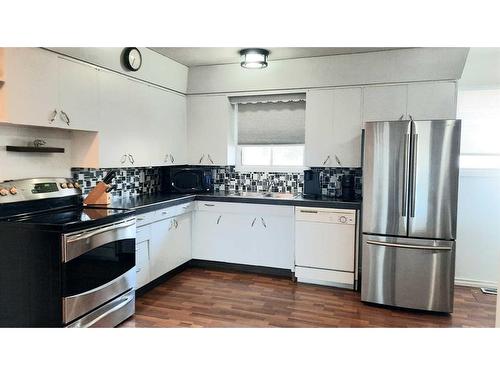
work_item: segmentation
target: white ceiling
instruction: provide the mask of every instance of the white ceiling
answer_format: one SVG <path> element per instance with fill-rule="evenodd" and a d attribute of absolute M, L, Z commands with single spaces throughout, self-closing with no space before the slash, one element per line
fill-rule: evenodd
<path fill-rule="evenodd" d="M 189 67 L 195 66 L 237 63 L 240 61 L 239 51 L 246 47 L 178 47 L 174 48 L 166 47 L 149 47 L 153 50 L 178 62 Z M 373 47 L 366 48 L 364 47 L 354 47 L 356 48 L 341 47 L 262 47 L 270 50 L 269 61 L 287 59 L 345 54 L 370 52 L 395 49 L 399 48 Z"/>

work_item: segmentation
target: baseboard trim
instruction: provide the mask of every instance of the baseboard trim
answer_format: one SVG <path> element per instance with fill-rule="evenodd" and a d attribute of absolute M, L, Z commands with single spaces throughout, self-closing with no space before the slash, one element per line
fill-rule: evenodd
<path fill-rule="evenodd" d="M 287 269 L 275 268 L 271 267 L 259 266 L 240 264 L 205 260 L 197 259 L 193 259 L 189 262 L 189 266 L 193 267 L 211 269 L 227 270 L 243 272 L 277 276 L 286 277 L 290 278 L 294 276 L 294 274 L 291 270 Z"/>
<path fill-rule="evenodd" d="M 496 288 L 498 287 L 498 283 L 490 281 L 478 280 L 471 279 L 455 278 L 455 285 L 458 286 L 463 286 L 479 288 L 484 287 L 492 288 Z"/>

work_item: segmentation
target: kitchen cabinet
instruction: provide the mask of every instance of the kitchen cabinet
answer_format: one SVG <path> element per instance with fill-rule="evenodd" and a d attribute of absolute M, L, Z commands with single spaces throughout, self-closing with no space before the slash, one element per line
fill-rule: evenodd
<path fill-rule="evenodd" d="M 374 121 L 408 120 L 412 118 L 416 120 L 443 119 L 456 119 L 456 106 L 457 86 L 455 81 L 445 81 L 443 82 L 433 82 L 415 83 L 400 85 L 373 86 L 364 88 L 363 105 L 363 122 Z"/>
<path fill-rule="evenodd" d="M 0 69 L 4 82 L 0 87 L 0 122 L 16 124 L 53 127 L 56 118 L 58 106 L 58 93 L 57 58 L 53 53 L 37 48 L 1 48 L 0 53 Z"/>
<path fill-rule="evenodd" d="M 187 140 L 186 107 L 186 96 L 175 93 L 153 86 L 148 86 L 152 93 L 150 103 L 149 101 L 151 115 L 152 127 L 151 141 L 153 142 L 151 146 L 152 151 L 151 164 L 155 166 L 172 165 L 180 165 L 187 164 Z"/>
<path fill-rule="evenodd" d="M 287 269 L 293 269 L 293 208 L 286 206 L 278 206 L 200 201 L 194 215 L 193 230 L 193 244 L 192 257 L 196 259 Z"/>
<path fill-rule="evenodd" d="M 100 109 L 99 96 L 98 69 L 90 65 L 58 56 L 57 58 L 58 76 L 58 96 L 59 100 L 58 111 L 55 122 L 59 126 L 74 130 L 99 130 L 102 125 L 99 120 L 99 107 Z"/>
<path fill-rule="evenodd" d="M 295 266 L 296 276 L 299 281 L 318 283 L 331 283 L 338 286 L 354 287 L 356 270 L 356 211 L 320 208 L 297 207 L 295 213 Z"/>
<path fill-rule="evenodd" d="M 189 96 L 187 100 L 187 126 L 188 148 L 188 162 L 192 165 L 234 165 L 235 161 L 235 130 L 234 111 L 226 95 L 204 95 L 199 96 Z"/>
<path fill-rule="evenodd" d="M 312 90 L 307 93 L 306 108 L 305 153 L 305 165 L 313 167 L 360 167 L 361 163 L 362 94 L 361 88 L 341 88 L 343 89 L 320 90 Z"/>
<path fill-rule="evenodd" d="M 429 83 L 417 83 L 408 85 L 408 90 L 407 119 L 411 115 L 413 119 L 418 120 L 443 119 L 456 119 L 457 99 L 457 86 L 455 82 L 431 82 Z"/>
<path fill-rule="evenodd" d="M 136 244 L 136 289 L 138 289 L 145 285 L 150 281 L 149 258 L 149 240 L 146 240 Z"/>
<path fill-rule="evenodd" d="M 385 86 L 369 86 L 364 88 L 363 93 L 363 122 L 374 121 L 389 121 L 402 119 L 406 119 L 407 109 L 407 85 L 387 85 Z"/>

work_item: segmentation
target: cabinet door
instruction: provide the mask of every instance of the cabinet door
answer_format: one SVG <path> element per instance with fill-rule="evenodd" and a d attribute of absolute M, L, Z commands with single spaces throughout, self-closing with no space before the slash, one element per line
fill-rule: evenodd
<path fill-rule="evenodd" d="M 58 57 L 58 71 L 59 113 L 56 120 L 58 126 L 70 129 L 87 130 L 99 130 L 101 124 L 99 122 L 99 96 L 98 73 L 97 69 L 86 64 Z M 66 114 L 69 124 L 67 124 L 64 114 Z"/>
<path fill-rule="evenodd" d="M 312 90 L 307 92 L 306 103 L 305 134 L 305 153 L 304 158 L 306 166 L 312 167 L 333 166 L 333 132 L 334 110 L 334 90 Z"/>
<path fill-rule="evenodd" d="M 173 219 L 165 219 L 151 224 L 152 236 L 151 236 L 150 259 L 150 269 L 151 279 L 153 280 L 161 276 L 170 270 L 171 264 L 169 261 L 169 248 L 172 242 L 173 232 Z"/>
<path fill-rule="evenodd" d="M 187 101 L 188 143 L 189 156 L 188 159 L 190 164 L 197 165 L 226 165 L 234 163 L 234 157 L 228 157 L 229 153 L 234 146 L 234 140 L 232 136 L 233 118 L 233 110 L 226 95 L 216 96 L 190 96 Z"/>
<path fill-rule="evenodd" d="M 364 88 L 363 97 L 363 122 L 374 121 L 388 121 L 401 119 L 405 119 L 407 111 L 406 109 L 407 99 L 407 85 L 390 85 L 386 86 L 376 86 Z"/>
<path fill-rule="evenodd" d="M 257 220 L 251 232 L 252 240 L 252 251 L 250 260 L 251 264 L 262 266 L 289 269 L 293 269 L 294 259 L 294 225 L 293 214 L 292 211 L 290 217 L 280 216 L 267 216 L 257 217 Z"/>
<path fill-rule="evenodd" d="M 414 120 L 449 119 L 455 119 L 457 105 L 456 101 L 457 89 L 455 82 L 434 82 L 430 83 L 417 83 L 408 85 L 408 107 L 407 111 L 409 116 L 411 115 Z"/>
<path fill-rule="evenodd" d="M 136 245 L 136 289 L 138 289 L 150 282 L 149 257 L 149 240 L 145 241 L 141 242 Z"/>
<path fill-rule="evenodd" d="M 220 261 L 229 261 L 228 255 L 231 241 L 232 233 L 228 232 L 230 225 L 228 214 L 216 212 L 197 211 L 194 216 L 193 231 L 193 238 L 192 257 L 196 259 Z"/>
<path fill-rule="evenodd" d="M 0 100 L 4 100 L 4 113 L 0 112 L 0 121 L 18 124 L 41 126 L 55 126 L 55 112 L 58 107 L 57 78 L 57 59 L 56 55 L 38 48 L 7 48 L 3 50 L 5 66 L 5 83 L 0 88 Z"/>
<path fill-rule="evenodd" d="M 361 88 L 349 88 L 347 89 L 337 89 L 333 91 L 333 135 L 330 137 L 333 143 L 332 149 L 334 166 L 338 166 L 337 157 L 342 167 L 361 167 L 361 143 L 362 121 L 362 93 Z"/>
<path fill-rule="evenodd" d="M 168 248 L 168 254 L 167 258 L 169 271 L 183 264 L 191 259 L 191 213 L 180 215 L 173 218 L 172 240 Z"/>
<path fill-rule="evenodd" d="M 101 167 L 115 167 L 146 166 L 150 165 L 151 136 L 151 122 L 148 117 L 150 113 L 148 106 L 147 86 L 114 73 L 99 71 L 100 102 L 100 162 Z"/>
<path fill-rule="evenodd" d="M 152 150 L 152 165 L 181 165 L 187 163 L 187 141 L 186 118 L 186 100 L 185 96 L 157 88 L 151 87 L 154 94 L 151 101 L 151 115 L 154 136 L 152 140 L 155 145 Z"/>

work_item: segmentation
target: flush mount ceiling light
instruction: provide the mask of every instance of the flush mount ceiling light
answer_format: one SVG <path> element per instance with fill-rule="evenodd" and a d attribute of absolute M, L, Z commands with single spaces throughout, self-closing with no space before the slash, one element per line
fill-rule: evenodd
<path fill-rule="evenodd" d="M 265 49 L 253 48 L 245 49 L 240 51 L 241 61 L 241 66 L 245 68 L 254 69 L 259 69 L 264 68 L 268 66 L 267 60 L 269 53 L 269 51 Z"/>

